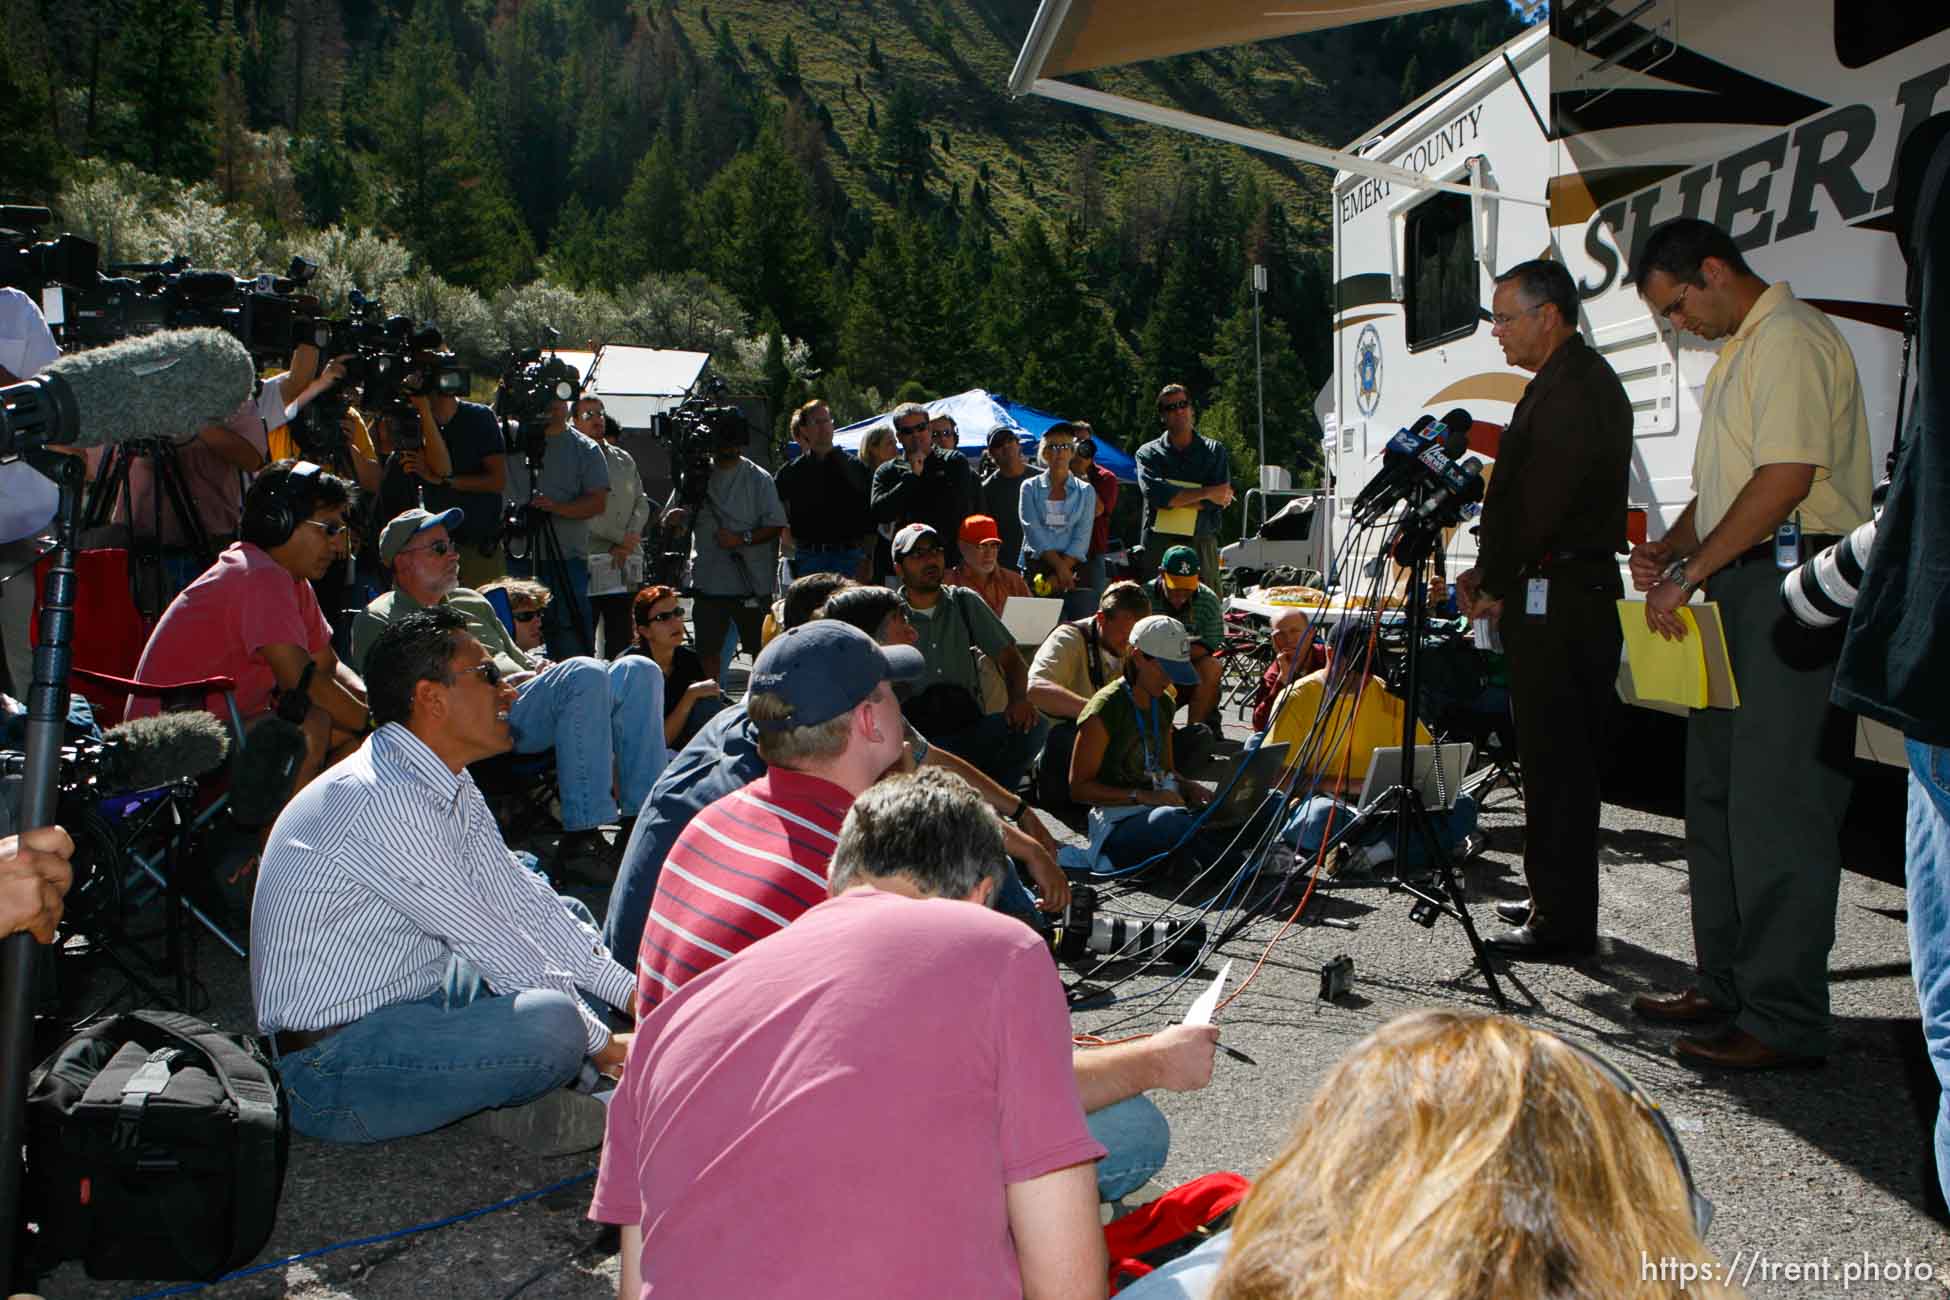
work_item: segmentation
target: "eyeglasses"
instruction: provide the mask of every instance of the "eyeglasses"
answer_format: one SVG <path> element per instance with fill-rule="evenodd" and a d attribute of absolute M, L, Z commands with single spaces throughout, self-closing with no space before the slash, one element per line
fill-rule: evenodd
<path fill-rule="evenodd" d="M 1160 404 L 1159 409 L 1161 413 L 1169 413 L 1187 409 L 1190 404 L 1188 399 L 1179 399 L 1172 402 Z"/>
<path fill-rule="evenodd" d="M 428 552 L 436 556 L 442 557 L 458 552 L 458 544 L 448 540 L 440 540 L 421 546 L 403 548 L 398 554 L 402 555 L 417 552 Z"/>
<path fill-rule="evenodd" d="M 479 675 L 490 687 L 498 687 L 502 682 L 502 674 L 498 666 L 491 660 L 486 660 L 481 663 L 460 671 Z"/>
<path fill-rule="evenodd" d="M 1055 452 L 1069 453 L 1074 451 L 1076 445 L 1072 442 L 1063 441 L 1059 442 L 1044 442 L 1043 447 L 1044 453 Z"/>
<path fill-rule="evenodd" d="M 528 623 L 536 621 L 542 617 L 542 610 L 525 610 L 512 613 L 513 620 L 518 623 Z"/>
<path fill-rule="evenodd" d="M 645 625 L 663 622 L 683 617 L 681 609 L 673 609 L 668 611 L 653 613 L 642 619 L 638 620 L 640 625 Z"/>
<path fill-rule="evenodd" d="M 597 419 L 601 418 L 607 413 L 602 409 L 598 408 L 593 410 L 587 410 L 579 413 L 574 417 L 578 420 Z"/>
<path fill-rule="evenodd" d="M 925 431 L 928 427 L 926 423 L 916 425 L 902 426 L 895 426 L 896 435 L 904 437 Z"/>
<path fill-rule="evenodd" d="M 341 533 L 347 530 L 348 524 L 341 522 L 329 524 L 315 519 L 307 519 L 303 522 L 319 529 L 327 539 L 335 539 Z"/>
<path fill-rule="evenodd" d="M 1493 313 L 1490 318 L 1494 328 L 1507 328 L 1516 322 L 1520 318 L 1533 312 L 1545 304 L 1539 303 L 1522 309 L 1515 313 Z"/>
<path fill-rule="evenodd" d="M 1691 284 L 1682 284 L 1678 293 L 1670 303 L 1658 311 L 1658 315 L 1663 319 L 1670 321 L 1674 320 L 1675 313 L 1683 310 L 1686 299 L 1692 286 Z"/>

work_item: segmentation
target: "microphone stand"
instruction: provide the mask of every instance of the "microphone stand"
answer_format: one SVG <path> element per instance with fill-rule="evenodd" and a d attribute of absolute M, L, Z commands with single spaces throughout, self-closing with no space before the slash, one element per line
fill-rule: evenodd
<path fill-rule="evenodd" d="M 83 461 L 80 457 L 42 449 L 25 452 L 24 459 L 56 483 L 59 490 L 52 566 L 45 588 L 39 636 L 28 699 L 20 825 L 25 830 L 52 824 L 59 793 L 59 760 L 64 739 L 74 623 L 75 573 L 82 500 Z M 20 1196 L 26 1091 L 31 1061 L 37 946 L 32 935 L 20 931 L 0 941 L 0 1283 L 12 1289 L 23 1282 L 25 1227 Z"/>

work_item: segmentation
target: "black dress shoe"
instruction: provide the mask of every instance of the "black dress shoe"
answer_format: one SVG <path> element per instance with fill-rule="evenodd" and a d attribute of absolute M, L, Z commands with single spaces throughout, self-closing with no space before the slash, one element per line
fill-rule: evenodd
<path fill-rule="evenodd" d="M 1574 960 L 1590 956 L 1596 951 L 1596 936 L 1579 940 L 1564 939 L 1538 932 L 1526 924 L 1484 939 L 1486 950 L 1498 955 L 1517 960 Z"/>
<path fill-rule="evenodd" d="M 1792 1054 L 1775 1049 L 1757 1037 L 1730 1024 L 1721 1034 L 1708 1038 L 1680 1037 L 1673 1045 L 1673 1056 L 1691 1066 L 1751 1071 L 1818 1067 L 1824 1063 L 1824 1057 Z"/>
<path fill-rule="evenodd" d="M 1532 913 L 1532 906 L 1529 900 L 1511 900 L 1498 902 L 1494 906 L 1495 915 L 1514 926 L 1524 926 L 1528 924 Z"/>

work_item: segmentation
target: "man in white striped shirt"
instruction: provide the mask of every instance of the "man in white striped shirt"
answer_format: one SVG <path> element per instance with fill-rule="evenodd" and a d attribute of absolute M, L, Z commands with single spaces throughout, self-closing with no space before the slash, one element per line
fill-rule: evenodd
<path fill-rule="evenodd" d="M 358 751 L 309 785 L 275 822 L 258 876 L 252 925 L 251 974 L 259 1027 L 271 1039 L 300 1133 L 327 1140 L 365 1142 L 425 1132 L 488 1108 L 522 1107 L 496 1112 L 490 1130 L 540 1149 L 571 1150 L 600 1141 L 600 1102 L 563 1090 L 589 1058 L 604 1073 L 619 1069 L 632 1035 L 615 1033 L 589 999 L 628 1009 L 635 981 L 607 950 L 586 909 L 561 898 L 510 854 L 465 765 L 511 747 L 508 713 L 515 694 L 457 610 L 436 607 L 403 617 L 382 632 L 367 658 L 375 733 Z"/>

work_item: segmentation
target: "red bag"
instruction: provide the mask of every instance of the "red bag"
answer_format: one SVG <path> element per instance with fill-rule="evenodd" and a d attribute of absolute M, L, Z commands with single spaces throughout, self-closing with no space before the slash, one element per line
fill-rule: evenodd
<path fill-rule="evenodd" d="M 1238 1173 L 1217 1172 L 1192 1180 L 1104 1226 L 1104 1230 L 1110 1262 L 1109 1289 L 1113 1296 L 1123 1287 L 1194 1248 L 1229 1224 L 1233 1211 L 1251 1189 L 1251 1183 Z"/>

